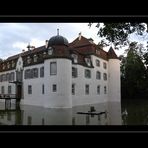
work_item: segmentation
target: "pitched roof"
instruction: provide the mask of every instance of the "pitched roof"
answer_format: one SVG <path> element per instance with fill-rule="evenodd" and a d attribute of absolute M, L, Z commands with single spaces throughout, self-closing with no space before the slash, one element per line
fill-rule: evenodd
<path fill-rule="evenodd" d="M 111 46 L 107 54 L 108 55 L 108 59 L 119 59 L 116 54 L 112 47 Z"/>
<path fill-rule="evenodd" d="M 69 44 L 70 47 L 76 47 L 74 48 L 86 45 L 91 45 L 93 44 L 89 41 L 90 40 L 84 37 L 82 35 L 80 41 L 78 36 L 74 41 Z"/>

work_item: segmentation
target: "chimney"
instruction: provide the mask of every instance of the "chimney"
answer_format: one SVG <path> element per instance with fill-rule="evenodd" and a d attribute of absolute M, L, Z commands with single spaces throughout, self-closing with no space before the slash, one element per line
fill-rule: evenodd
<path fill-rule="evenodd" d="M 79 34 L 79 40 L 81 40 L 81 31 Z"/>
<path fill-rule="evenodd" d="M 46 40 L 45 43 L 45 48 L 49 47 L 48 46 L 48 40 Z"/>

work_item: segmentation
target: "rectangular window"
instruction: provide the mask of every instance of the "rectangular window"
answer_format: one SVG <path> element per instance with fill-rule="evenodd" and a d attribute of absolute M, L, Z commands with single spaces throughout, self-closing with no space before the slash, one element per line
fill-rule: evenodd
<path fill-rule="evenodd" d="M 72 84 L 72 95 L 75 95 L 75 84 Z"/>
<path fill-rule="evenodd" d="M 97 94 L 100 94 L 100 86 L 97 86 Z"/>
<path fill-rule="evenodd" d="M 7 73 L 6 76 L 6 81 L 9 81 L 9 73 Z"/>
<path fill-rule="evenodd" d="M 104 69 L 107 69 L 107 65 L 104 61 L 103 65 Z"/>
<path fill-rule="evenodd" d="M 41 67 L 40 70 L 40 77 L 44 77 L 44 67 Z"/>
<path fill-rule="evenodd" d="M 98 70 L 96 73 L 96 79 L 101 79 L 101 74 Z"/>
<path fill-rule="evenodd" d="M 98 60 L 96 60 L 96 66 L 100 67 L 100 61 Z"/>
<path fill-rule="evenodd" d="M 85 77 L 87 78 L 91 78 L 91 71 L 87 69 L 85 71 Z"/>
<path fill-rule="evenodd" d="M 85 85 L 85 94 L 87 94 L 88 96 L 89 92 L 89 85 Z"/>
<path fill-rule="evenodd" d="M 8 94 L 11 94 L 11 86 L 8 86 Z"/>
<path fill-rule="evenodd" d="M 104 80 L 107 80 L 107 74 L 105 73 L 103 74 Z"/>
<path fill-rule="evenodd" d="M 50 65 L 50 75 L 56 75 L 57 73 L 57 63 L 55 62 L 51 62 Z"/>
<path fill-rule="evenodd" d="M 57 90 L 57 85 L 55 84 L 53 84 L 52 89 L 53 92 L 56 92 Z"/>
<path fill-rule="evenodd" d="M 25 70 L 25 74 L 24 78 L 27 79 L 31 78 L 31 71 L 32 70 L 29 69 Z"/>
<path fill-rule="evenodd" d="M 1 89 L 1 94 L 4 94 L 5 93 L 4 86 L 2 86 Z"/>
<path fill-rule="evenodd" d="M 42 86 L 42 94 L 44 94 L 44 83 Z"/>
<path fill-rule="evenodd" d="M 28 85 L 28 94 L 32 94 L 32 86 L 30 85 Z"/>
<path fill-rule="evenodd" d="M 108 87 L 104 86 L 104 94 L 107 94 L 107 88 Z"/>
<path fill-rule="evenodd" d="M 4 73 L 2 76 L 2 82 L 5 81 L 6 81 L 6 75 Z"/>
<path fill-rule="evenodd" d="M 38 68 L 33 68 L 33 78 L 38 78 Z"/>
<path fill-rule="evenodd" d="M 72 68 L 72 77 L 75 78 L 76 78 L 78 74 L 77 73 L 77 68 L 73 67 Z"/>

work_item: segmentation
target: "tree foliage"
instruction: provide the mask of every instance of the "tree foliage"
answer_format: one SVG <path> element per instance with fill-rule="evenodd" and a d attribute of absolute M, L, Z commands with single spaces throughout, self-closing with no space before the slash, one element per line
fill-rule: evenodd
<path fill-rule="evenodd" d="M 122 92 L 122 97 L 128 98 L 133 99 L 131 98 L 136 98 L 141 96 L 146 97 L 148 93 L 147 87 L 147 83 L 146 82 L 148 81 L 147 68 L 143 59 L 144 55 L 140 53 L 140 47 L 137 42 L 132 42 L 129 47 L 128 54 L 127 52 L 127 57 L 123 57 L 122 55 L 121 66 L 121 80 L 122 88 L 121 86 Z"/>
<path fill-rule="evenodd" d="M 147 32 L 147 27 L 146 23 L 135 23 L 126 22 L 122 23 L 102 23 L 102 26 L 101 23 L 99 23 L 95 26 L 98 28 L 98 33 L 96 33 L 100 36 L 98 37 L 103 37 L 108 41 L 114 44 L 114 45 L 117 49 L 122 46 L 127 46 L 129 43 L 129 35 L 133 33 L 134 33 L 141 36 L 143 35 L 145 35 L 143 34 Z M 91 27 L 92 23 L 87 24 Z"/>

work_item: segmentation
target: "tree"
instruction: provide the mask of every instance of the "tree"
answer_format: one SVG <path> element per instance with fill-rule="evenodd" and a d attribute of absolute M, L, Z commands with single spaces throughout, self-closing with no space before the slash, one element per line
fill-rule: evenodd
<path fill-rule="evenodd" d="M 95 26 L 98 28 L 98 33 L 99 37 L 103 37 L 109 42 L 113 43 L 116 49 L 120 48 L 118 47 L 127 46 L 129 43 L 129 35 L 131 35 L 133 33 L 138 34 L 136 35 L 143 36 L 147 31 L 148 33 L 147 24 L 145 23 L 134 23 L 126 22 L 124 23 L 99 23 Z M 94 23 L 89 23 L 88 26 L 92 27 L 90 26 Z"/>
<path fill-rule="evenodd" d="M 135 98 L 141 95 L 145 95 L 143 94 L 146 93 L 146 86 L 147 84 L 145 82 L 147 78 L 146 73 L 146 68 L 143 61 L 143 57 L 142 57 L 140 52 L 139 54 L 140 47 L 137 42 L 132 42 L 129 46 L 129 51 L 128 49 L 127 57 L 122 57 L 121 66 L 121 80 L 122 88 L 121 86 L 122 92 L 122 96 L 127 98 L 127 97 L 131 99 Z"/>

